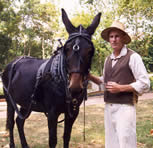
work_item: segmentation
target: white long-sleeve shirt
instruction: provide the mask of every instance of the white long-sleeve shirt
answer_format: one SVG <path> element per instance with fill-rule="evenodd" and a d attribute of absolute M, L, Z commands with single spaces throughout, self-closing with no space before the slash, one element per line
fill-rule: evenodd
<path fill-rule="evenodd" d="M 136 81 L 130 84 L 135 90 L 138 94 L 138 95 L 142 95 L 145 92 L 149 91 L 150 87 L 150 82 L 149 77 L 143 62 L 141 56 L 137 53 L 136 52 L 134 53 L 130 56 L 129 66 L 131 70 Z M 114 57 L 116 56 L 112 53 L 110 57 L 112 60 L 112 67 L 116 64 L 118 60 L 117 59 L 121 58 L 121 57 L 126 55 L 127 53 L 127 48 L 128 47 L 124 46 L 121 51 L 119 55 L 120 56 Z M 103 77 L 101 77 L 102 82 L 103 81 Z M 104 71 L 105 69 L 105 64 L 104 65 Z M 107 58 L 106 58 L 105 62 L 106 62 Z"/>

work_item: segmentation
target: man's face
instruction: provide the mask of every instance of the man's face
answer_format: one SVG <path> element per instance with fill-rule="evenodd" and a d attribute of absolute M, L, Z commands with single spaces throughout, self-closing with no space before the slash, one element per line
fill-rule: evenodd
<path fill-rule="evenodd" d="M 112 30 L 109 34 L 109 40 L 111 47 L 115 50 L 121 50 L 124 45 L 124 40 L 123 42 L 124 39 L 124 37 L 123 33 L 119 30 Z"/>

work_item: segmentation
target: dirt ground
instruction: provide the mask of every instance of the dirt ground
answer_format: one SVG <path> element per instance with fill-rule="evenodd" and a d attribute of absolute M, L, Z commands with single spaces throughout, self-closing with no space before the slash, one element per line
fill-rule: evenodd
<path fill-rule="evenodd" d="M 88 99 L 85 104 L 88 105 L 99 104 L 104 103 L 103 96 L 103 95 L 99 96 L 88 97 Z M 148 92 L 150 93 L 145 93 L 141 96 L 139 96 L 139 100 L 152 99 L 153 99 L 153 92 Z"/>
<path fill-rule="evenodd" d="M 104 104 L 103 95 L 99 95 L 101 96 L 96 96 L 88 97 L 87 101 L 85 101 L 85 106 L 86 105 L 102 104 Z M 6 118 L 6 102 L 0 102 L 0 118 Z M 148 92 L 150 93 L 146 93 L 141 96 L 139 96 L 139 100 L 149 99 L 153 99 L 153 92 Z M 82 107 L 84 104 L 83 102 L 81 105 Z"/>

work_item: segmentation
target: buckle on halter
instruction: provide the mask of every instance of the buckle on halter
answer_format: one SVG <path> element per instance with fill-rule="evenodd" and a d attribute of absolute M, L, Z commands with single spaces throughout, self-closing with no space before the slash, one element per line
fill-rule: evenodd
<path fill-rule="evenodd" d="M 79 45 L 75 44 L 73 47 L 74 52 L 75 51 L 79 51 L 80 48 Z"/>
<path fill-rule="evenodd" d="M 78 101 L 75 97 L 73 100 L 72 98 L 72 104 L 76 105 L 77 103 L 78 105 Z"/>

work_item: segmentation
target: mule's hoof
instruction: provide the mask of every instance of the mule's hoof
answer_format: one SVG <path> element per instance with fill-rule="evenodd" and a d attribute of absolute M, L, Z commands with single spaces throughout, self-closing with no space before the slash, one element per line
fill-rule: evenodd
<path fill-rule="evenodd" d="M 23 148 L 31 148 L 27 145 L 25 146 L 21 147 Z"/>
<path fill-rule="evenodd" d="M 10 144 L 10 146 L 9 144 L 10 148 L 15 148 L 15 144 Z"/>

